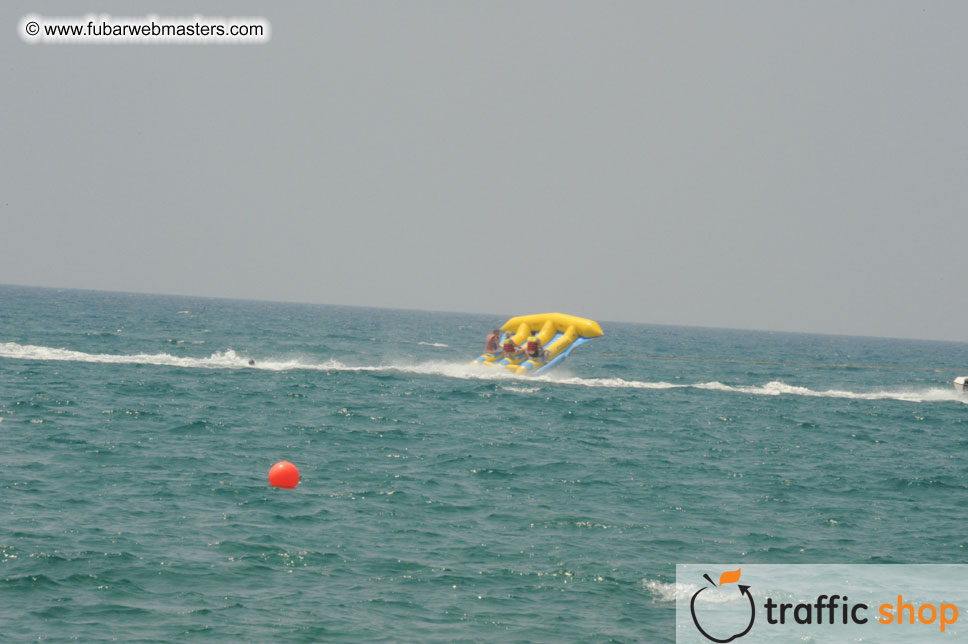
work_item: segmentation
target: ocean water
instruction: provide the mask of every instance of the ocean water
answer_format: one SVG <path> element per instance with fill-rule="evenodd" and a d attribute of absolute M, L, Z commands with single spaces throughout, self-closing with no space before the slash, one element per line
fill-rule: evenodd
<path fill-rule="evenodd" d="M 107 293 L 0 286 L 0 637 L 1 641 L 570 642 L 672 642 L 675 624 L 675 563 L 968 563 L 968 398 L 951 387 L 953 377 L 968 374 L 968 344 L 603 323 L 604 337 L 577 349 L 563 367 L 546 377 L 518 378 L 471 366 L 489 330 L 520 310 L 489 316 Z M 294 491 L 271 488 L 266 473 L 280 459 L 296 463 L 303 479 Z"/>

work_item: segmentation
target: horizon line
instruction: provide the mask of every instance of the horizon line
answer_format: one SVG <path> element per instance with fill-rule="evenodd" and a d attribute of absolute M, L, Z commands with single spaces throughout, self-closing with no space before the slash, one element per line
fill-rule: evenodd
<path fill-rule="evenodd" d="M 0 282 L 0 289 L 5 287 L 62 291 L 72 291 L 137 296 L 175 297 L 204 300 L 219 300 L 237 302 L 287 304 L 385 310 L 390 311 L 403 311 L 504 317 L 507 313 L 451 310 L 335 303 L 306 300 L 264 299 L 259 298 L 144 291 L 133 291 L 117 289 L 90 288 L 6 283 Z M 595 320 L 601 323 L 626 324 L 661 327 L 680 327 L 684 328 L 759 333 L 767 333 L 863 339 L 896 340 L 943 343 L 966 345 L 968 340 L 960 340 L 912 337 L 865 335 L 859 334 L 785 330 L 661 322 L 646 322 L 639 320 Z"/>

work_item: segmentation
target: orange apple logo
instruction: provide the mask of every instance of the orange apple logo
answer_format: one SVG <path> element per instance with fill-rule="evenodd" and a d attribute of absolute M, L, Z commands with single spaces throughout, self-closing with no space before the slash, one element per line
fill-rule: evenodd
<path fill-rule="evenodd" d="M 755 618 L 755 606 L 754 601 L 747 585 L 738 585 L 740 594 L 748 598 L 750 606 L 750 614 L 749 623 L 743 631 L 724 638 L 719 638 L 712 635 L 701 626 L 696 614 L 695 606 L 697 597 L 710 586 L 703 586 L 691 597 L 690 610 L 694 624 L 701 634 L 709 640 L 721 644 L 725 644 L 746 635 L 752 628 Z M 726 571 L 721 574 L 718 587 L 722 587 L 725 584 L 738 582 L 741 574 L 741 568 L 734 571 Z M 708 575 L 702 575 L 713 587 L 717 586 Z"/>

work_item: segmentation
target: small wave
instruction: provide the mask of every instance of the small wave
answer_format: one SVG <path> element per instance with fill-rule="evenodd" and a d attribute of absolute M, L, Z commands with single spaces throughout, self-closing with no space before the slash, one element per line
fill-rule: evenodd
<path fill-rule="evenodd" d="M 665 602 L 688 601 L 701 587 L 700 585 L 684 583 L 671 583 L 645 578 L 641 581 L 643 588 L 654 596 L 656 601 Z M 738 593 L 703 593 L 701 600 L 707 603 L 724 603 L 744 600 L 743 596 Z"/>
<path fill-rule="evenodd" d="M 449 348 L 449 345 L 443 343 L 429 342 L 420 341 L 416 344 L 421 345 L 442 348 Z"/>
<path fill-rule="evenodd" d="M 571 376 L 557 377 L 553 374 L 533 377 L 519 376 L 504 369 L 483 367 L 471 362 L 428 361 L 416 364 L 392 364 L 369 366 L 352 366 L 333 359 L 321 362 L 307 362 L 297 358 L 285 359 L 263 359 L 250 366 L 249 357 L 228 349 L 203 358 L 181 357 L 164 353 L 154 354 L 91 354 L 72 350 L 7 342 L 0 344 L 0 358 L 46 361 L 68 361 L 113 364 L 138 364 L 192 368 L 225 369 L 249 369 L 275 371 L 304 370 L 354 372 L 394 372 L 477 380 L 513 380 L 598 388 L 660 390 L 693 388 L 694 389 L 766 396 L 793 395 L 797 396 L 862 400 L 895 400 L 907 402 L 957 402 L 968 405 L 968 397 L 950 388 L 939 388 L 858 392 L 831 389 L 819 391 L 775 381 L 762 385 L 728 385 L 717 381 L 688 384 L 677 384 L 661 381 L 652 382 L 628 380 L 620 378 L 583 378 Z"/>
<path fill-rule="evenodd" d="M 643 588 L 654 596 L 657 601 L 666 602 L 674 602 L 678 600 L 688 599 L 700 586 L 692 584 L 671 583 L 644 578 L 642 581 Z"/>
<path fill-rule="evenodd" d="M 538 387 L 514 386 L 502 386 L 501 389 L 507 391 L 518 393 L 534 393 L 539 391 L 541 389 Z"/>

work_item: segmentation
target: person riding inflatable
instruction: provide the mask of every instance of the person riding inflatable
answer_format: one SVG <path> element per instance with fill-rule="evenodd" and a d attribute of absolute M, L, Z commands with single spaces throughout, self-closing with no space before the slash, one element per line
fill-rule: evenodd
<path fill-rule="evenodd" d="M 503 344 L 503 354 L 505 358 L 509 358 L 517 357 L 521 352 L 521 348 L 514 342 L 513 337 L 509 332 Z"/>
<path fill-rule="evenodd" d="M 495 353 L 498 351 L 499 345 L 499 339 L 500 333 L 499 329 L 495 329 L 486 337 L 485 352 Z"/>
<path fill-rule="evenodd" d="M 532 331 L 531 335 L 527 338 L 525 351 L 531 359 L 536 360 L 542 358 L 545 353 L 541 345 L 540 339 L 538 337 L 536 332 Z"/>

